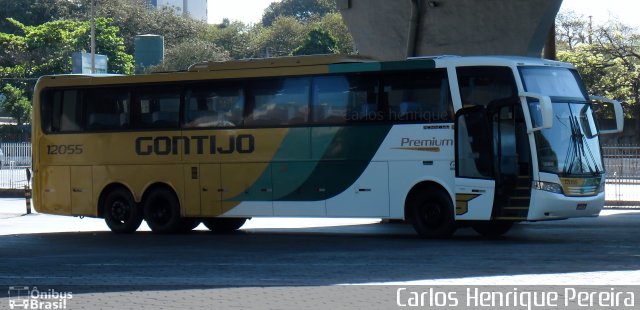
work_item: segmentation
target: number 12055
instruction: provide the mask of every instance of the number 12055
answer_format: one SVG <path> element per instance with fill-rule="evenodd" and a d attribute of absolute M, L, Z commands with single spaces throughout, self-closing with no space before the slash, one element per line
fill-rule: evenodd
<path fill-rule="evenodd" d="M 83 145 L 75 144 L 77 145 L 47 145 L 47 154 L 52 155 L 73 155 L 82 154 L 83 152 Z"/>

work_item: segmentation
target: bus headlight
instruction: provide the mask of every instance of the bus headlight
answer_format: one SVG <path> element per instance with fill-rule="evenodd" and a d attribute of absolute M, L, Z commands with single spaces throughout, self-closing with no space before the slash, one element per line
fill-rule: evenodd
<path fill-rule="evenodd" d="M 534 181 L 533 184 L 533 188 L 539 190 L 560 194 L 563 194 L 563 190 L 561 185 L 556 183 L 540 181 Z"/>

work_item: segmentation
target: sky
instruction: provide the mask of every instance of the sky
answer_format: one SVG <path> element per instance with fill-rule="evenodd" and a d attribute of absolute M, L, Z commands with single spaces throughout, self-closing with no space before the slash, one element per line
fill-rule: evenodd
<path fill-rule="evenodd" d="M 220 23 L 223 18 L 228 18 L 231 20 L 239 20 L 245 23 L 257 23 L 261 19 L 264 9 L 268 7 L 270 3 L 280 1 L 272 0 L 208 0 L 209 23 Z"/>
<path fill-rule="evenodd" d="M 593 16 L 594 23 L 605 23 L 609 20 L 613 19 L 617 19 L 625 24 L 639 28 L 640 28 L 640 1 L 636 0 L 601 0 L 597 1 L 591 0 L 564 0 L 561 10 L 571 10 L 576 12 L 585 16 Z"/>
<path fill-rule="evenodd" d="M 587 16 L 593 16 L 596 23 L 603 23 L 610 19 L 610 15 L 618 18 L 625 23 L 640 28 L 640 1 L 636 0 L 564 0 L 561 10 L 572 10 L 580 14 Z M 263 11 L 269 4 L 276 0 L 208 0 L 209 8 L 209 23 L 220 23 L 224 17 L 233 20 L 239 20 L 248 23 L 257 23 L 261 18 Z"/>

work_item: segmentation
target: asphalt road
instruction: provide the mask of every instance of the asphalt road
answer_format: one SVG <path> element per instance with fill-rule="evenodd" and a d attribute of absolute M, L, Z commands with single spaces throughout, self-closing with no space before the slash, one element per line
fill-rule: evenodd
<path fill-rule="evenodd" d="M 139 290 L 314 286 L 381 283 L 386 284 L 597 284 L 603 285 L 640 284 L 640 211 L 605 211 L 605 217 L 521 224 L 504 237 L 496 240 L 484 240 L 469 229 L 461 229 L 450 240 L 423 240 L 416 237 L 410 226 L 402 224 L 381 224 L 366 220 L 255 219 L 234 234 L 217 235 L 200 228 L 192 233 L 180 235 L 155 235 L 147 230 L 130 235 L 118 235 L 108 232 L 101 220 L 36 215 L 22 216 L 2 211 L 0 203 L 0 288 L 14 286 L 72 288 L 74 292 L 94 293 Z"/>

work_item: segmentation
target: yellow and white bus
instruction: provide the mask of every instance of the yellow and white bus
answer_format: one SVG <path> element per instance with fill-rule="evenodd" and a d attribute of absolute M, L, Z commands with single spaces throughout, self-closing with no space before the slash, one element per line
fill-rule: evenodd
<path fill-rule="evenodd" d="M 575 69 L 567 64 L 523 57 L 436 57 L 384 62 L 328 55 L 195 64 L 187 71 L 131 76 L 60 75 L 39 78 L 33 102 L 33 131 L 34 205 L 42 213 L 104 218 L 112 232 L 133 233 L 144 219 L 154 232 L 165 233 L 191 230 L 201 221 L 214 232 L 234 231 L 252 217 L 358 217 L 407 220 L 419 235 L 426 237 L 449 237 L 459 224 L 469 224 L 483 235 L 503 235 L 515 222 L 597 216 L 604 204 L 604 170 L 598 134 L 622 130 L 621 104 L 611 100 L 608 115 L 615 115 L 617 124 L 607 131 L 597 127 L 592 104 Z"/>

